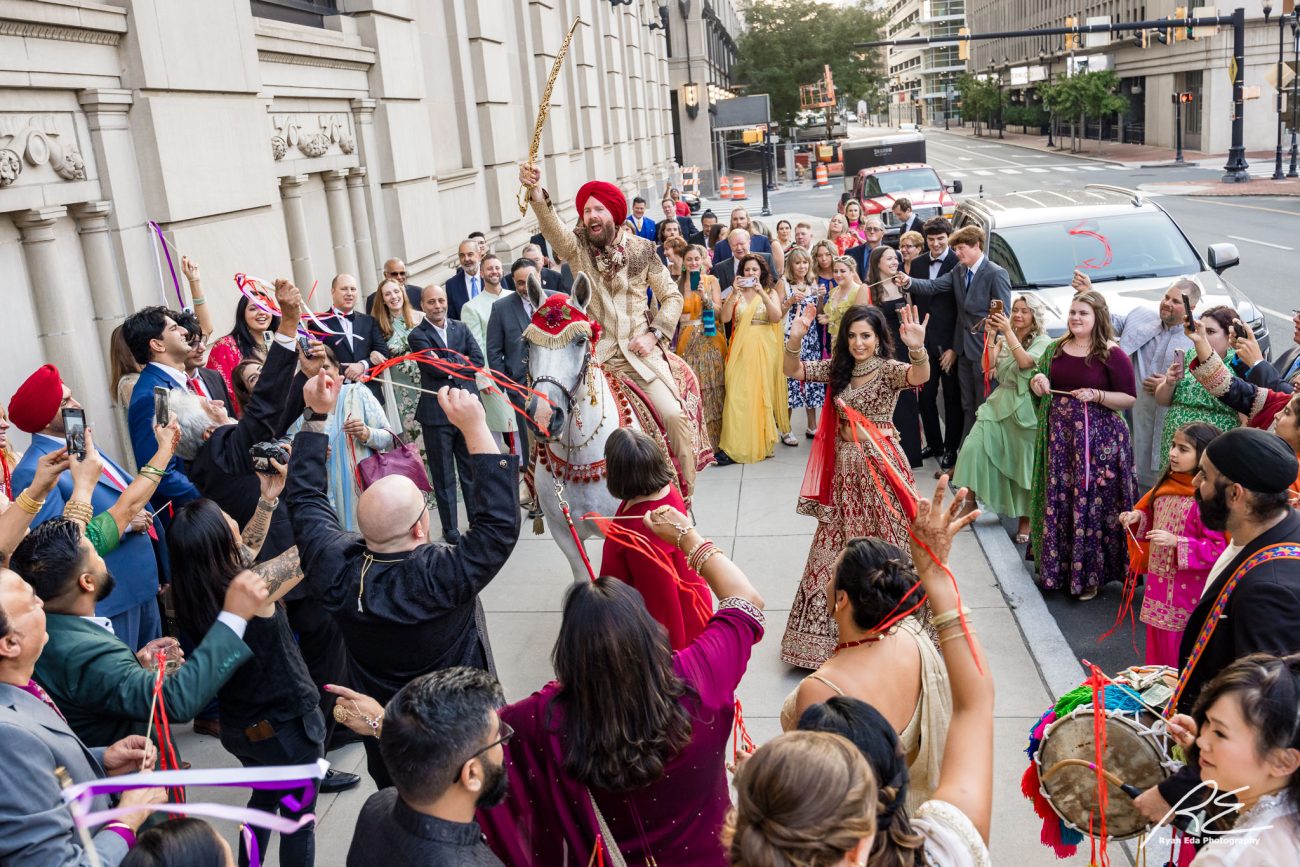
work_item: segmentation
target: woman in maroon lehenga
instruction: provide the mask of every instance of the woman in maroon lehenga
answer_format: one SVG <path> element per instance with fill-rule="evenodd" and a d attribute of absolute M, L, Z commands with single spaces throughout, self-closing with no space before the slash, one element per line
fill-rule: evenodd
<path fill-rule="evenodd" d="M 881 309 L 857 305 L 844 312 L 830 361 L 800 361 L 801 340 L 815 319 L 815 311 L 794 320 L 785 344 L 784 374 L 792 379 L 830 383 L 796 511 L 819 519 L 805 568 L 782 641 L 782 660 L 792 665 L 816 670 L 832 653 L 838 640 L 837 626 L 827 613 L 824 587 L 845 544 L 855 537 L 876 537 L 906 550 L 908 529 L 915 510 L 915 482 L 907 459 L 901 452 L 893 420 L 898 395 L 905 389 L 925 384 L 929 377 L 928 357 L 924 350 L 925 323 L 918 321 L 914 306 L 900 309 L 900 338 L 908 348 L 910 364 L 893 359 L 892 335 Z M 871 423 L 871 430 L 852 423 L 841 403 Z"/>
<path fill-rule="evenodd" d="M 1029 384 L 1038 397 L 1039 439 L 1035 460 L 1031 543 L 1038 562 L 1038 583 L 1047 590 L 1064 588 L 1083 602 L 1092 599 L 1106 582 L 1123 581 L 1128 567 L 1126 538 L 1118 517 L 1138 498 L 1131 434 L 1121 414 L 1136 402 L 1136 382 L 1132 363 L 1115 341 L 1108 305 L 1099 293 L 1088 291 L 1075 296 L 1068 313 L 1068 335 L 1051 343 L 1038 362 L 1038 371 Z"/>

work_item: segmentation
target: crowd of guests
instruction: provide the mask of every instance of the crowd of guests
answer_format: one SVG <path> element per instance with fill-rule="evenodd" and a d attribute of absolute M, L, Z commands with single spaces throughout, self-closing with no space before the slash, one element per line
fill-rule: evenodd
<path fill-rule="evenodd" d="M 112 391 L 127 413 L 133 460 L 114 460 L 96 447 L 93 426 L 74 436 L 81 405 L 52 364 L 32 372 L 0 414 L 0 751 L 12 773 L 0 794 L 0 864 L 233 864 L 234 853 L 206 821 L 149 818 L 169 794 L 160 788 L 128 788 L 115 801 L 132 812 L 80 834 L 60 798 L 55 766 L 79 783 L 157 766 L 156 701 L 175 724 L 198 717 L 243 767 L 310 764 L 349 738 L 361 738 L 376 787 L 353 831 L 347 863 L 747 865 L 987 865 L 992 806 L 993 679 L 950 572 L 952 539 L 976 518 L 975 499 L 1018 521 L 1043 587 L 1090 599 L 1104 584 L 1142 573 L 1148 661 L 1184 669 L 1173 728 L 1190 763 L 1137 801 L 1153 821 L 1202 779 L 1244 789 L 1238 823 L 1281 859 L 1300 844 L 1300 647 L 1300 573 L 1286 547 L 1300 545 L 1292 498 L 1300 488 L 1300 342 L 1273 367 L 1230 308 L 1203 310 L 1195 281 L 1176 281 L 1156 310 L 1116 317 L 1080 273 L 1064 336 L 1050 340 L 1034 293 L 1013 294 L 980 229 L 915 218 L 906 199 L 896 201 L 897 247 L 884 243 L 884 224 L 849 200 L 820 240 L 807 222 L 779 221 L 771 238 L 739 208 L 724 227 L 707 211 L 699 224 L 670 188 L 655 219 L 634 199 L 626 230 L 654 243 L 685 301 L 672 344 L 700 379 L 704 422 L 722 463 L 761 461 L 795 438 L 790 413 L 804 409 L 811 452 L 796 509 L 818 523 L 779 650 L 782 660 L 810 671 L 782 705 L 782 735 L 755 749 L 746 736 L 735 693 L 766 627 L 764 598 L 723 550 L 700 534 L 656 440 L 629 429 L 610 435 L 604 458 L 622 532 L 606 534 L 598 578 L 567 591 L 549 685 L 506 705 L 478 596 L 510 557 L 520 530 L 519 482 L 530 434 L 517 394 L 502 392 L 491 373 L 524 383 L 530 277 L 556 293 L 574 279 L 538 236 L 507 267 L 477 232 L 457 248 L 458 271 L 445 285 L 412 286 L 402 260 L 390 259 L 368 297 L 352 274 L 331 280 L 329 309 L 315 316 L 290 281 L 245 288 L 229 333 L 216 338 L 197 262 L 182 259 L 192 309 L 143 308 L 114 335 Z M 333 772 L 306 793 L 254 788 L 248 806 L 296 820 L 357 777 Z M 315 823 L 279 838 L 282 865 L 315 863 Z M 929 457 L 940 464 L 933 495 L 920 498 L 914 471 Z M 21 457 L 9 439 L 11 425 L 32 436 Z M 1220 864 L 1221 850 L 1206 845 L 1194 864 Z M 471 377 L 430 358 L 472 365 Z"/>

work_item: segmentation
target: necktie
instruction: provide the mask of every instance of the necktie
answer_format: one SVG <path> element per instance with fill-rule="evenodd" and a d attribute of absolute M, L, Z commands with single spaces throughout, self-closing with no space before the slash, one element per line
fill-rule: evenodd
<path fill-rule="evenodd" d="M 205 396 L 199 380 L 199 377 L 196 375 L 188 379 L 188 386 L 190 391 L 199 396 Z"/>
<path fill-rule="evenodd" d="M 1297 353 L 1297 357 L 1292 363 L 1283 378 L 1289 380 L 1300 372 L 1300 353 Z"/>
<path fill-rule="evenodd" d="M 965 284 L 965 288 L 969 290 L 972 282 L 973 276 L 973 272 L 968 269 L 966 273 Z"/>
<path fill-rule="evenodd" d="M 46 692 L 33 680 L 29 680 L 27 686 L 22 689 L 37 698 L 50 708 L 60 719 L 66 721 L 65 717 Z"/>
<path fill-rule="evenodd" d="M 479 292 L 479 279 L 476 275 L 471 278 L 471 286 L 470 297 L 472 298 L 476 297 Z"/>

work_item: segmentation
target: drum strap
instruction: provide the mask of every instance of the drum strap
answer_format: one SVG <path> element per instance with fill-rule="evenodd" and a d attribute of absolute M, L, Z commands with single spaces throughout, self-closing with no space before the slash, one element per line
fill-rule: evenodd
<path fill-rule="evenodd" d="M 1175 715 L 1182 694 L 1222 616 L 1231 595 L 1241 578 L 1254 567 L 1266 562 L 1279 559 L 1300 560 L 1300 545 L 1290 544 L 1276 544 L 1259 550 L 1242 563 L 1233 573 L 1222 587 L 1200 629 L 1187 661 L 1181 671 L 1172 697 L 1166 709 L 1166 716 Z"/>

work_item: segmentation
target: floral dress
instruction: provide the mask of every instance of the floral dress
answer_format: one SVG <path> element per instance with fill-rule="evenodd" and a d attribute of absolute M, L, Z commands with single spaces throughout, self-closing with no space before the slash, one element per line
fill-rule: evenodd
<path fill-rule="evenodd" d="M 787 379 L 788 404 L 791 409 L 800 408 L 820 408 L 825 402 L 826 384 L 819 382 L 808 382 L 792 379 Z M 817 361 L 823 359 L 822 335 L 825 330 L 818 326 L 809 329 L 802 341 L 799 354 L 800 360 L 806 362 Z M 785 319 L 784 334 L 787 341 L 794 319 L 802 314 L 808 306 L 816 306 L 819 288 L 804 286 L 809 292 L 808 298 L 801 303 L 792 304 Z M 793 289 L 788 286 L 789 294 L 793 294 Z"/>
<path fill-rule="evenodd" d="M 883 449 L 863 434 L 857 443 L 839 438 L 838 430 L 823 430 L 827 422 L 820 423 L 818 436 L 836 436 L 834 472 L 829 504 L 801 497 L 796 512 L 819 519 L 803 574 L 790 612 L 782 642 L 781 659 L 788 664 L 816 670 L 830 656 L 838 640 L 837 624 L 827 615 L 824 589 L 834 564 L 848 540 L 859 536 L 876 537 L 907 551 L 909 522 L 903 507 L 887 484 L 880 490 L 881 479 L 896 478 L 915 494 L 915 481 L 908 462 L 899 447 L 893 416 L 899 393 L 910 387 L 907 381 L 908 363 L 882 359 L 877 374 L 859 387 L 849 386 L 836 397 L 875 425 L 884 436 Z M 804 363 L 805 379 L 825 383 L 830 381 L 831 361 Z M 835 411 L 839 425 L 847 424 L 848 417 L 838 405 Z"/>

